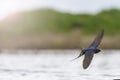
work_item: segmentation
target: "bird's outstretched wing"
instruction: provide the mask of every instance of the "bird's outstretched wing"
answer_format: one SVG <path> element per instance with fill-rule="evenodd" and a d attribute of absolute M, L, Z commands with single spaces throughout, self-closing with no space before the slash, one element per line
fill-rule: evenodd
<path fill-rule="evenodd" d="M 87 54 L 86 53 L 83 61 L 83 68 L 86 69 L 88 68 L 91 62 L 94 55 L 94 54 L 89 55 Z"/>
<path fill-rule="evenodd" d="M 92 43 L 88 48 L 97 48 L 99 45 L 102 39 L 104 34 L 104 30 L 102 29 L 95 39 Z"/>

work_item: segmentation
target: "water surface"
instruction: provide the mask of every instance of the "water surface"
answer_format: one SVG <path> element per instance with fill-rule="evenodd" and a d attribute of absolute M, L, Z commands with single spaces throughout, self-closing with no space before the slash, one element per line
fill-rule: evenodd
<path fill-rule="evenodd" d="M 71 62 L 71 60 L 79 55 L 79 50 L 37 50 L 39 51 L 33 50 L 20 50 L 18 51 L 11 51 L 13 52 L 5 51 L 1 52 L 0 57 L 0 80 L 107 80 L 120 79 L 120 51 L 118 50 L 104 50 L 104 51 L 100 53 L 95 55 L 91 65 L 90 66 L 87 70 L 84 70 L 82 67 L 82 63 L 83 57 Z"/>

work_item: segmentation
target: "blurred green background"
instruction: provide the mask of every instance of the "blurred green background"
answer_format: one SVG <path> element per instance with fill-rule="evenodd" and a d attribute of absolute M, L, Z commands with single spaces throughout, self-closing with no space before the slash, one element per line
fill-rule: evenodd
<path fill-rule="evenodd" d="M 120 31 L 120 10 L 115 9 L 105 10 L 99 13 L 93 15 L 91 14 L 76 14 L 64 13 L 49 9 L 44 9 L 42 10 L 38 10 L 22 12 L 14 14 L 13 14 L 12 18 L 11 15 L 6 18 L 5 20 L 1 21 L 1 23 L 0 24 L 5 27 L 9 26 L 14 28 L 10 28 L 12 29 L 7 31 L 11 33 L 14 32 L 12 33 L 28 34 L 26 33 L 33 34 L 37 34 L 49 32 L 55 32 L 62 33 L 60 32 L 67 33 L 71 31 L 76 28 L 82 30 L 83 30 L 84 35 L 94 34 L 99 31 L 96 31 L 100 29 L 105 29 L 106 33 L 106 35 L 119 35 Z M 6 23 L 8 24 L 5 24 Z"/>
<path fill-rule="evenodd" d="M 120 10 L 118 9 L 113 9 L 103 10 L 100 12 L 96 14 L 79 14 L 65 13 L 51 9 L 39 9 L 37 10 L 25 11 L 16 13 L 11 15 L 0 21 L 0 48 L 3 49 L 48 49 L 78 49 L 81 47 L 87 47 L 94 39 L 98 32 L 102 29 L 106 30 L 105 31 L 104 39 L 103 40 L 101 46 L 101 48 L 108 49 L 120 49 Z"/>
<path fill-rule="evenodd" d="M 0 3 L 0 49 L 77 49 L 84 48 L 88 46 L 89 46 L 101 29 L 105 29 L 105 34 L 101 44 L 99 48 L 108 49 L 120 49 L 120 42 L 119 44 L 120 38 L 120 0 L 108 0 L 110 1 L 104 0 L 91 0 L 93 1 L 85 0 L 1 0 Z"/>

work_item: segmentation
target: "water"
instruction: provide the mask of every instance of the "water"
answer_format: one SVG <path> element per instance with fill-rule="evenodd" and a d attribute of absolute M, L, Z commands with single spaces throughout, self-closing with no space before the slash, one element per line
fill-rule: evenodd
<path fill-rule="evenodd" d="M 0 55 L 0 80 L 107 80 L 120 79 L 120 51 L 118 50 L 110 50 L 106 51 L 106 50 L 100 53 L 95 55 L 91 65 L 90 66 L 87 70 L 84 70 L 82 67 L 82 63 L 83 57 L 71 62 L 72 59 L 78 56 L 79 52 L 79 50 L 41 50 L 37 51 L 33 50 L 28 50 L 22 51 L 24 50 L 18 50 L 20 51 L 15 51 L 11 52 L 7 51 L 3 51 Z"/>

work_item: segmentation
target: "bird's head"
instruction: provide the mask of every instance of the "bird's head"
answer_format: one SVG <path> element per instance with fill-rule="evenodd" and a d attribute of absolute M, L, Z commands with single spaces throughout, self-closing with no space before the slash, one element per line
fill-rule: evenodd
<path fill-rule="evenodd" d="M 81 48 L 81 52 L 80 52 L 79 56 L 72 60 L 72 61 L 79 58 L 80 57 L 85 54 L 86 49 Z"/>

